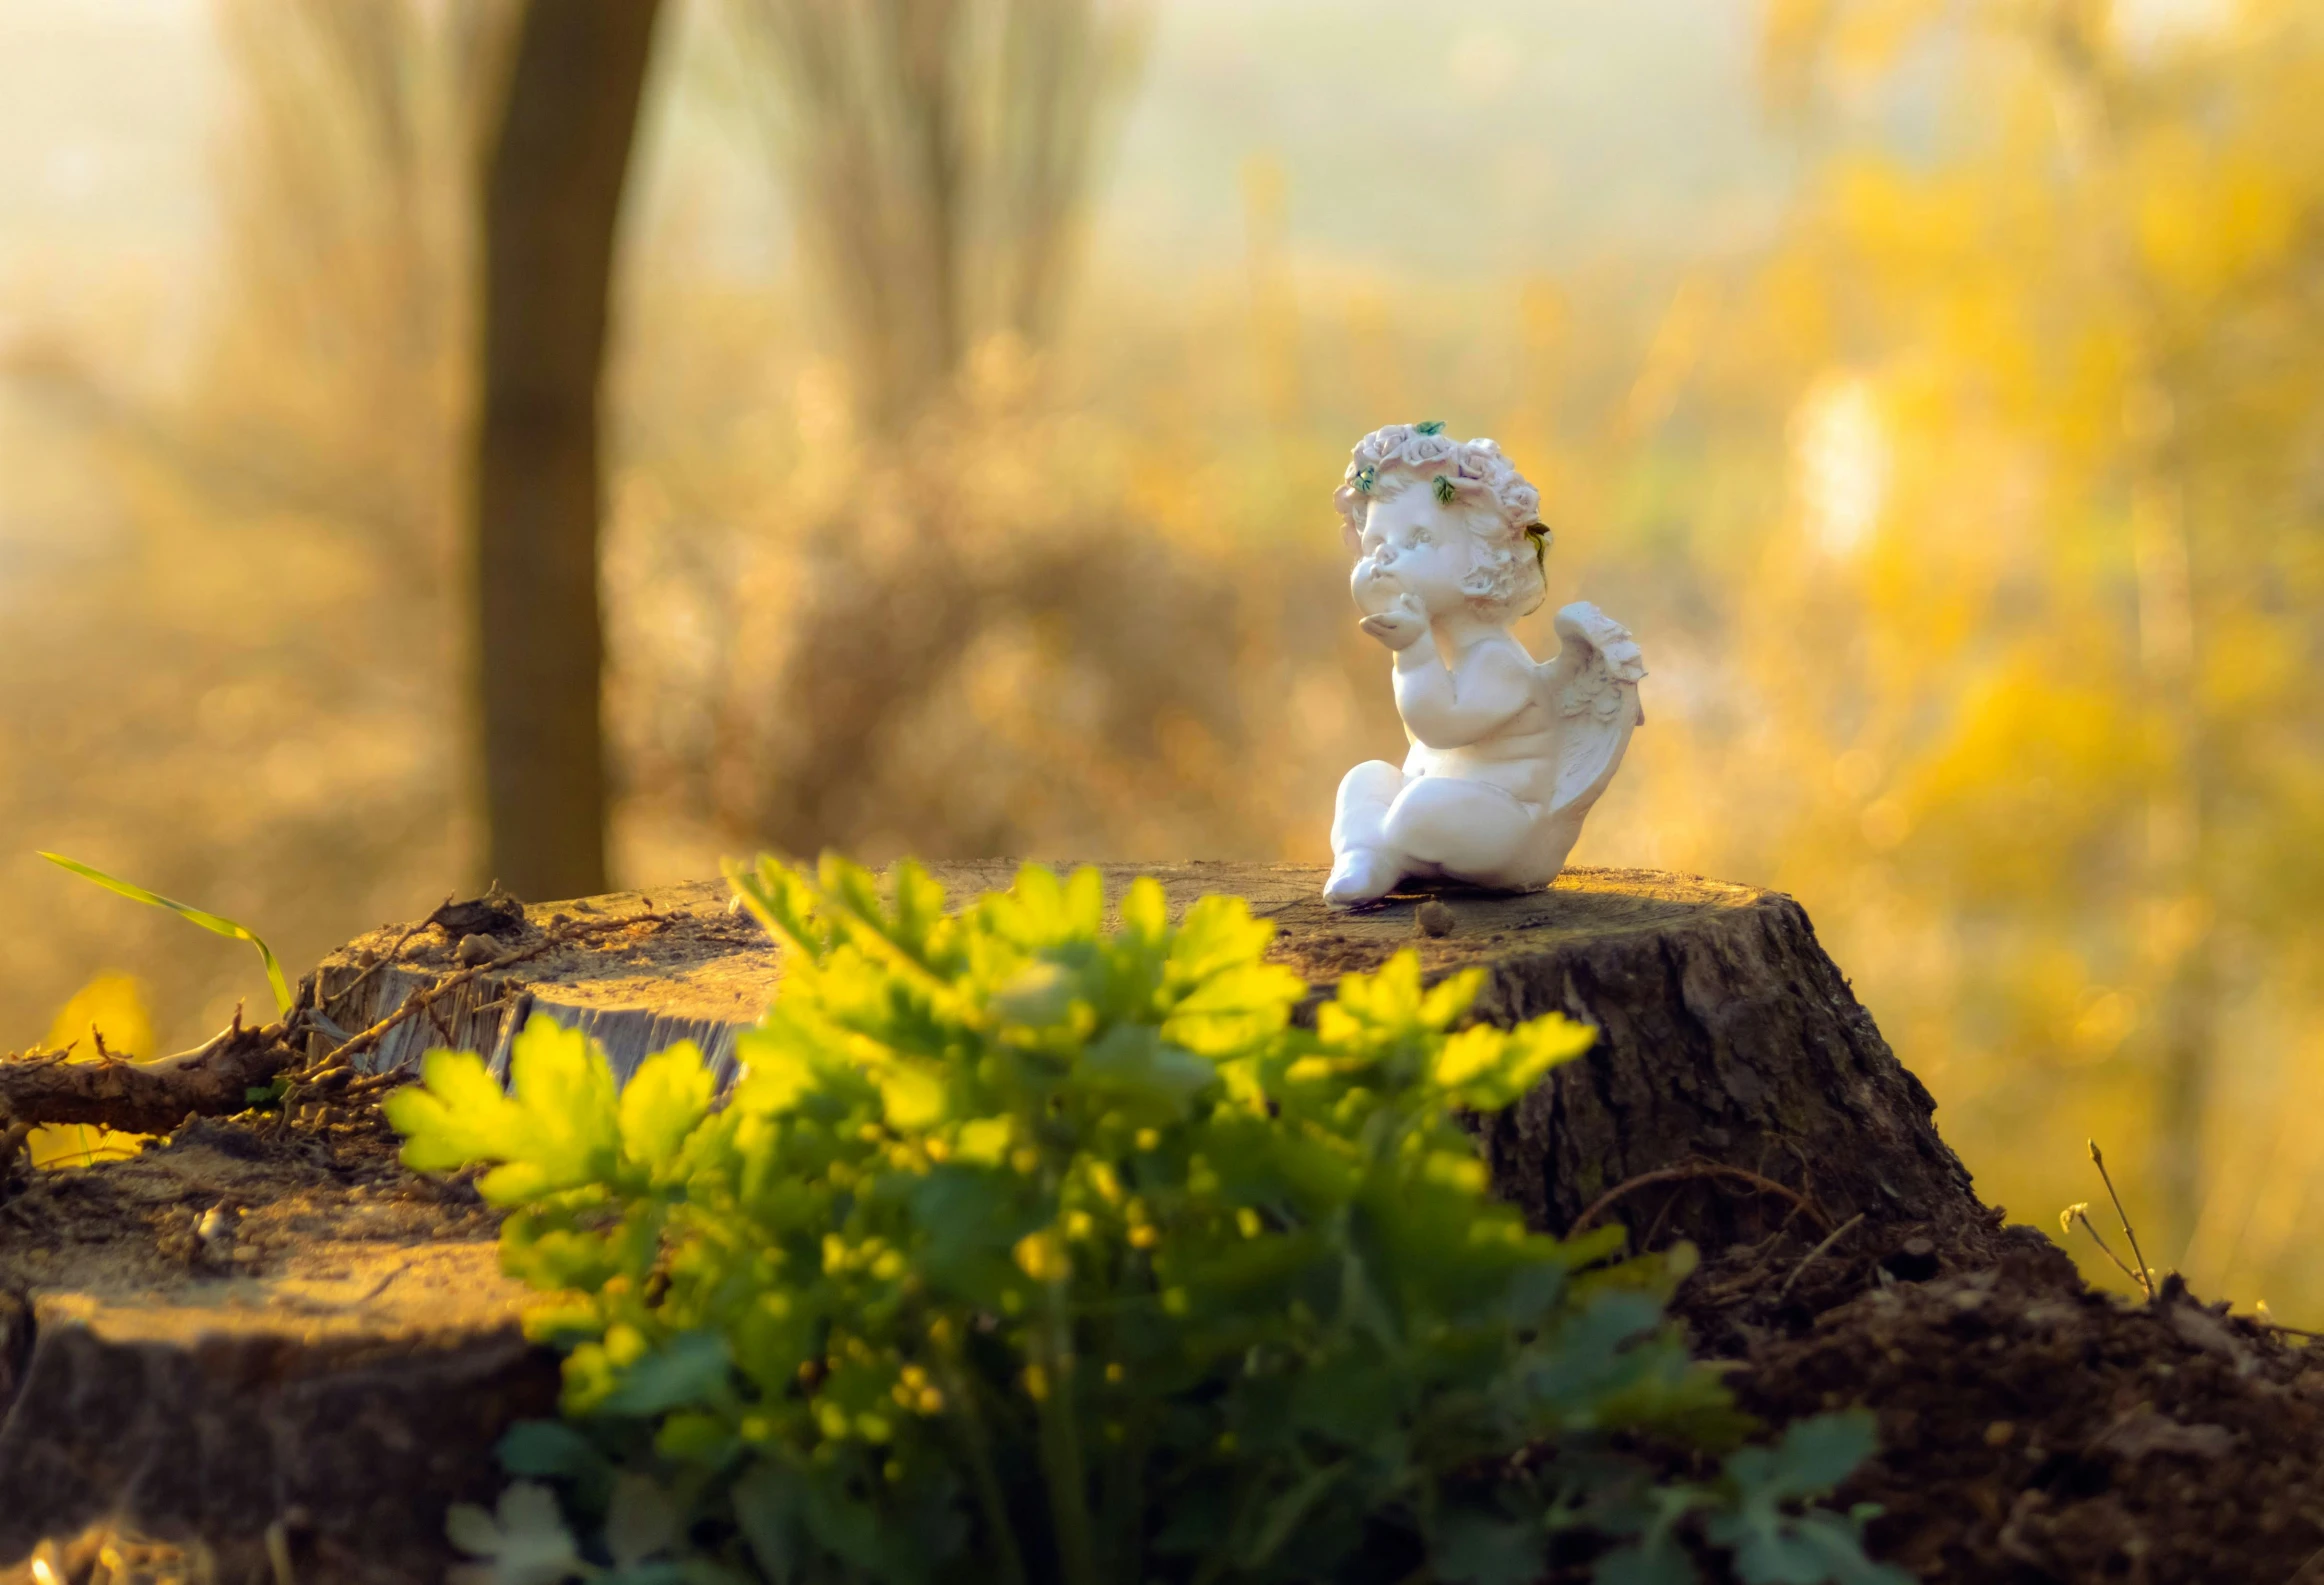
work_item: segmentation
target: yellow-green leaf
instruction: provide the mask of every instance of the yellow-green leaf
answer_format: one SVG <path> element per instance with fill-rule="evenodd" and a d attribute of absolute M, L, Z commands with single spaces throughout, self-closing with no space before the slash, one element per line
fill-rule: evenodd
<path fill-rule="evenodd" d="M 1434 1077 L 1459 1105 L 1482 1111 L 1496 1110 L 1515 1102 L 1553 1068 L 1582 1054 L 1596 1041 L 1595 1029 L 1553 1012 L 1505 1033 L 1478 1025 L 1448 1038 L 1437 1059 Z"/>
<path fill-rule="evenodd" d="M 1470 1009 L 1487 976 L 1482 968 L 1471 968 L 1447 977 L 1425 993 L 1419 1007 L 1419 1020 L 1431 1030 L 1444 1030 Z"/>
<path fill-rule="evenodd" d="M 57 853 L 40 851 L 38 856 L 92 882 L 125 897 L 175 913 L 189 922 L 216 935 L 249 942 L 260 956 L 279 1013 L 288 1013 L 294 1000 L 280 964 L 271 948 L 251 930 L 235 921 L 162 896 L 147 889 Z"/>
<path fill-rule="evenodd" d="M 1490 1076 L 1502 1065 L 1507 1035 L 1493 1026 L 1478 1025 L 1449 1036 L 1437 1055 L 1432 1076 L 1438 1087 L 1455 1092 Z"/>
<path fill-rule="evenodd" d="M 579 1029 L 567 1029 L 544 1015 L 531 1018 L 511 1045 L 511 1095 L 521 1117 L 521 1146 L 503 1157 L 506 1163 L 480 1181 L 478 1190 L 495 1203 L 507 1204 L 609 1178 L 621 1152 L 615 1084 L 603 1051 Z"/>
<path fill-rule="evenodd" d="M 808 1048 L 785 1013 L 778 1009 L 759 1025 L 737 1036 L 737 1057 L 743 1071 L 734 1088 L 732 1104 L 746 1111 L 771 1115 L 790 1111 L 814 1083 L 814 1065 Z"/>
<path fill-rule="evenodd" d="M 1215 1058 L 1224 1057 L 1267 1038 L 1287 1026 L 1292 1010 L 1306 994 L 1307 984 L 1297 972 L 1280 965 L 1252 963 L 1215 972 L 1175 1005 L 1162 1027 L 1164 1038 L 1197 1054 Z"/>
<path fill-rule="evenodd" d="M 903 1131 L 917 1131 L 933 1125 L 944 1114 L 945 1094 L 943 1079 L 928 1067 L 906 1058 L 882 1066 L 872 1075 L 881 1092 L 884 1113 L 890 1126 Z"/>
<path fill-rule="evenodd" d="M 1167 928 L 1167 909 L 1165 893 L 1159 882 L 1150 876 L 1138 876 L 1130 885 L 1121 904 L 1120 919 L 1123 932 L 1150 940 L 1160 937 Z"/>
<path fill-rule="evenodd" d="M 1182 983 L 1196 983 L 1232 968 L 1259 962 L 1275 932 L 1273 921 L 1252 919 L 1246 899 L 1229 896 L 1207 896 L 1190 905 L 1174 937 L 1169 962 L 1173 975 Z"/>
<path fill-rule="evenodd" d="M 390 1093 L 381 1103 L 381 1111 L 406 1139 L 400 1158 L 406 1166 L 419 1171 L 448 1171 L 479 1163 L 505 1161 L 522 1150 L 526 1138 L 524 1119 L 476 1054 L 438 1049 L 427 1052 L 422 1061 L 422 1084 Z"/>
<path fill-rule="evenodd" d="M 686 1138 L 708 1113 L 713 1093 L 713 1078 L 694 1042 L 684 1041 L 646 1059 L 619 1093 L 618 1117 L 623 1153 L 631 1163 L 651 1169 L 661 1168 L 676 1156 Z"/>

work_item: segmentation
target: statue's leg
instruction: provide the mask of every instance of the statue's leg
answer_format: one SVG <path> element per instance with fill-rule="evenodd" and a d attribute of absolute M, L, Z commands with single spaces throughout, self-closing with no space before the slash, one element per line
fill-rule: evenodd
<path fill-rule="evenodd" d="M 1376 900 L 1392 889 L 1403 872 L 1402 860 L 1385 838 L 1385 828 L 1392 806 L 1407 782 L 1403 772 L 1393 764 L 1377 760 L 1358 764 L 1344 776 L 1337 797 L 1331 840 L 1335 863 L 1323 893 L 1327 902 L 1341 907 Z"/>
<path fill-rule="evenodd" d="M 1424 777 L 1413 780 L 1395 799 L 1383 828 L 1388 845 L 1408 858 L 1452 876 L 1489 885 L 1526 885 L 1516 873 L 1527 856 L 1527 841 L 1536 821 L 1535 812 L 1505 789 L 1486 783 L 1450 777 Z"/>

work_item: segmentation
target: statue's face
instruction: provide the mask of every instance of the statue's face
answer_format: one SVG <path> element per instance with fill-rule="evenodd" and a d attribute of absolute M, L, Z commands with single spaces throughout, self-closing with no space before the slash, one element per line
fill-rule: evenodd
<path fill-rule="evenodd" d="M 1438 502 L 1434 490 L 1424 483 L 1412 483 L 1368 506 L 1353 583 L 1359 605 L 1368 611 L 1378 607 L 1378 593 L 1391 589 L 1415 596 L 1432 617 L 1462 608 L 1469 598 L 1462 586 L 1474 563 L 1473 533 L 1457 507 Z"/>

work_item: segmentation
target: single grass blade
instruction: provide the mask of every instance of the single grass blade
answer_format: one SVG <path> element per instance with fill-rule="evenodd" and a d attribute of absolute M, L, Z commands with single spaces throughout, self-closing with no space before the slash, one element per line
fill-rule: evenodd
<path fill-rule="evenodd" d="M 235 921 L 162 896 L 154 892 L 57 853 L 42 851 L 37 855 L 66 870 L 127 898 L 176 913 L 186 921 L 220 936 L 249 942 L 260 955 L 279 1013 L 288 1013 L 294 1002 L 279 961 L 269 946 L 256 934 Z"/>

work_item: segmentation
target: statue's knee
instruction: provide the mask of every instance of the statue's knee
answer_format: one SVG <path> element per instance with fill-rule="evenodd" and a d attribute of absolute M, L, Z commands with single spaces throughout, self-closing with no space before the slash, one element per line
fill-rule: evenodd
<path fill-rule="evenodd" d="M 1352 805 L 1389 804 L 1403 789 L 1405 778 L 1397 766 L 1383 760 L 1374 760 L 1359 764 L 1346 773 L 1340 786 L 1338 802 L 1344 808 Z"/>
<path fill-rule="evenodd" d="M 1352 848 L 1376 848 L 1384 843 L 1383 827 L 1391 807 L 1405 781 L 1400 769 L 1383 761 L 1372 761 L 1357 765 L 1344 776 L 1339 791 L 1331 836 L 1333 852 L 1340 855 Z"/>

